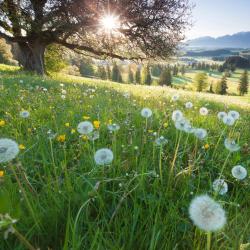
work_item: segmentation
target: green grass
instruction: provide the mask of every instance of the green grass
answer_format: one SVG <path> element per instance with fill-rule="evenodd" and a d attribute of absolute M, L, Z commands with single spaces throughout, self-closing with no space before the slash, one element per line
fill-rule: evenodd
<path fill-rule="evenodd" d="M 249 198 L 250 186 L 250 178 L 238 183 L 231 175 L 231 167 L 240 163 L 249 170 L 249 124 L 250 120 L 249 103 L 246 99 L 237 97 L 221 97 L 214 95 L 196 93 L 166 88 L 129 85 L 60 75 L 49 78 L 42 78 L 6 69 L 0 66 L 0 119 L 6 122 L 5 126 L 0 127 L 0 138 L 11 138 L 26 146 L 12 163 L 0 164 L 0 170 L 4 170 L 4 176 L 0 178 L 0 214 L 9 213 L 11 217 L 18 219 L 15 227 L 35 248 L 59 250 L 75 249 L 106 249 L 111 250 L 152 249 L 206 249 L 206 234 L 196 229 L 189 218 L 188 209 L 191 200 L 197 195 L 206 193 L 213 196 L 212 183 L 219 175 L 224 164 L 225 168 L 223 175 L 229 186 L 228 194 L 216 198 L 226 210 L 227 223 L 224 229 L 212 235 L 212 249 L 239 249 L 240 245 L 250 242 L 250 202 Z M 171 119 L 171 114 L 174 109 L 181 109 L 195 126 L 207 129 L 208 137 L 203 141 L 198 141 L 192 136 L 176 130 Z M 84 116 L 89 116 L 90 121 L 100 120 L 100 138 L 94 142 L 81 138 L 77 132 L 72 133 Z M 108 147 L 114 152 L 114 162 L 109 166 L 97 167 L 93 158 L 96 149 Z M 217 120 L 217 112 L 223 110 L 227 111 L 233 108 L 240 112 L 241 117 L 234 127 L 227 127 Z M 0 249 L 13 250 L 26 249 L 23 243 L 14 235 L 10 234 L 7 240 L 0 240 Z M 234 137 L 241 146 L 241 150 L 230 155 L 222 143 L 227 136 Z M 153 132 L 166 137 L 170 142 L 161 149 L 155 146 Z M 50 141 L 47 134 L 48 130 L 52 130 L 56 135 L 66 135 L 66 142 L 58 142 L 56 138 Z M 153 117 L 146 121 L 139 113 L 144 106 L 153 110 Z M 108 132 L 107 125 L 111 119 L 113 123 L 119 124 L 121 129 L 114 134 Z M 29 110 L 31 115 L 28 119 L 23 119 L 18 115 L 22 109 Z M 209 115 L 204 117 L 199 114 L 199 108 L 206 105 L 209 110 Z M 195 104 L 191 111 L 184 108 L 184 103 L 190 100 Z M 178 102 L 171 102 L 171 96 L 175 93 L 179 93 L 181 97 Z M 65 84 L 66 99 L 61 99 L 61 83 Z M 132 96 L 126 99 L 123 94 L 128 91 Z M 203 149 L 205 144 L 209 145 L 208 150 Z M 47 88 L 46 92 L 41 88 Z"/>

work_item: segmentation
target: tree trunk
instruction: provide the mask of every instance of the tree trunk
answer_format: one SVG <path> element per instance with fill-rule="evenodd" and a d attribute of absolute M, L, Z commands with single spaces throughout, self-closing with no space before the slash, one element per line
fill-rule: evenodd
<path fill-rule="evenodd" d="M 29 71 L 34 72 L 40 75 L 44 75 L 45 73 L 44 56 L 46 45 L 42 43 L 38 40 L 26 43 L 18 43 L 18 51 L 16 57 L 19 63 L 24 69 L 25 70 Z"/>

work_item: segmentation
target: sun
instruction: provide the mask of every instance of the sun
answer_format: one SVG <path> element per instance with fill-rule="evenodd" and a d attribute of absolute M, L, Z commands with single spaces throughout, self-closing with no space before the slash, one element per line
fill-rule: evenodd
<path fill-rule="evenodd" d="M 104 28 L 107 31 L 111 31 L 117 29 L 119 26 L 119 21 L 117 16 L 111 15 L 108 15 L 104 16 L 101 20 L 101 24 Z"/>

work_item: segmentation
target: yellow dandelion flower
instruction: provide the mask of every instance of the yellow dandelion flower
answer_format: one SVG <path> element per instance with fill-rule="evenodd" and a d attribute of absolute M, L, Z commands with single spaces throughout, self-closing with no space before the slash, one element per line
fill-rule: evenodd
<path fill-rule="evenodd" d="M 84 121 L 85 120 L 89 120 L 91 118 L 88 116 L 83 116 Z"/>
<path fill-rule="evenodd" d="M 25 145 L 21 144 L 20 143 L 19 148 L 20 150 L 24 150 L 26 148 Z"/>
<path fill-rule="evenodd" d="M 70 127 L 70 123 L 66 122 L 68 123 L 65 123 L 66 128 L 67 127 Z"/>
<path fill-rule="evenodd" d="M 75 129 L 71 129 L 71 134 L 73 134 L 77 131 Z"/>
<path fill-rule="evenodd" d="M 66 135 L 64 134 L 62 135 L 57 136 L 57 141 L 60 142 L 65 142 L 66 138 Z"/>
<path fill-rule="evenodd" d="M 205 144 L 204 147 L 204 149 L 207 149 L 205 150 L 209 149 L 210 145 L 209 147 L 209 144 Z"/>
<path fill-rule="evenodd" d="M 95 120 L 94 122 L 93 120 L 93 124 L 96 129 L 99 129 L 100 127 L 100 121 Z"/>
<path fill-rule="evenodd" d="M 0 120 L 0 127 L 2 127 L 6 125 L 6 122 L 4 120 Z"/>
<path fill-rule="evenodd" d="M 0 177 L 3 177 L 4 175 L 4 171 L 1 170 L 0 173 Z"/>

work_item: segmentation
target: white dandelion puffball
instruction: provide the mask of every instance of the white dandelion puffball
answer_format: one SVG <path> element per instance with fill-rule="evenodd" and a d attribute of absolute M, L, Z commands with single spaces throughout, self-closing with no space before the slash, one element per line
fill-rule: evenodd
<path fill-rule="evenodd" d="M 156 139 L 155 141 L 156 145 L 161 146 L 162 146 L 168 143 L 168 140 L 162 136 L 161 136 L 157 138 Z"/>
<path fill-rule="evenodd" d="M 82 134 L 86 135 L 91 133 L 94 129 L 93 125 L 92 123 L 88 121 L 84 121 L 84 122 L 79 123 L 77 127 L 77 131 L 81 134 Z"/>
<path fill-rule="evenodd" d="M 186 104 L 185 102 L 185 106 L 187 109 L 191 109 L 193 107 L 193 103 L 191 102 L 187 102 Z"/>
<path fill-rule="evenodd" d="M 175 110 L 174 112 L 173 110 L 172 116 L 172 120 L 176 122 L 177 121 L 179 121 L 183 119 L 183 113 L 179 110 Z"/>
<path fill-rule="evenodd" d="M 188 126 L 189 122 L 190 121 L 188 121 L 184 118 L 183 118 L 180 120 L 175 121 L 175 125 L 176 129 L 183 131 L 185 131 L 185 128 Z"/>
<path fill-rule="evenodd" d="M 61 93 L 63 94 L 61 95 L 66 95 L 67 91 L 63 89 L 62 89 Z"/>
<path fill-rule="evenodd" d="M 30 115 L 29 111 L 25 110 L 24 110 L 20 112 L 20 117 L 24 118 L 28 118 Z"/>
<path fill-rule="evenodd" d="M 214 181 L 212 185 L 214 191 L 219 194 L 222 195 L 226 194 L 228 191 L 228 184 L 224 181 L 226 180 L 221 179 L 218 179 L 214 180 Z"/>
<path fill-rule="evenodd" d="M 113 153 L 110 149 L 105 148 L 97 150 L 94 156 L 94 159 L 97 165 L 106 165 L 110 164 L 113 160 Z"/>
<path fill-rule="evenodd" d="M 229 111 L 228 114 L 230 116 L 235 120 L 237 120 L 241 117 L 240 116 L 239 112 L 232 110 L 233 111 Z"/>
<path fill-rule="evenodd" d="M 227 115 L 223 118 L 223 122 L 225 125 L 232 126 L 234 124 L 235 120 L 232 116 L 228 115 Z"/>
<path fill-rule="evenodd" d="M 185 123 L 184 127 L 184 131 L 187 133 L 194 133 L 195 129 L 193 128 L 191 124 L 187 123 Z"/>
<path fill-rule="evenodd" d="M 220 120 L 224 120 L 222 119 L 227 116 L 227 113 L 225 112 L 220 112 L 217 114 L 217 118 Z"/>
<path fill-rule="evenodd" d="M 226 148 L 227 149 L 231 152 L 235 152 L 239 150 L 240 150 L 240 146 L 235 142 L 235 140 L 228 138 L 226 138 L 224 142 L 224 145 Z"/>
<path fill-rule="evenodd" d="M 231 171 L 232 174 L 234 178 L 239 179 L 237 180 L 242 180 L 246 178 L 247 174 L 247 171 L 245 167 L 244 169 L 244 167 L 240 165 L 237 165 L 233 167 Z"/>
<path fill-rule="evenodd" d="M 118 131 L 120 128 L 121 127 L 117 124 L 112 124 L 108 125 L 108 130 L 112 132 Z"/>
<path fill-rule="evenodd" d="M 208 109 L 204 107 L 202 107 L 202 109 L 201 107 L 199 111 L 200 113 L 200 114 L 204 116 L 208 115 Z"/>
<path fill-rule="evenodd" d="M 173 95 L 172 97 L 172 101 L 178 101 L 179 99 L 179 95 Z"/>
<path fill-rule="evenodd" d="M 207 131 L 204 129 L 200 128 L 196 128 L 195 130 L 194 128 L 194 134 L 197 138 L 201 140 L 205 139 L 207 135 Z"/>
<path fill-rule="evenodd" d="M 141 111 L 141 116 L 145 118 L 148 118 L 152 116 L 152 110 L 148 108 L 143 108 Z"/>
<path fill-rule="evenodd" d="M 19 152 L 19 148 L 17 143 L 13 140 L 4 138 L 2 139 L 0 139 L 0 163 L 8 162 L 12 160 L 17 156 Z"/>
<path fill-rule="evenodd" d="M 65 95 L 61 95 L 62 100 L 63 99 L 66 99 L 66 96 Z"/>
<path fill-rule="evenodd" d="M 205 231 L 212 232 L 219 230 L 225 225 L 226 221 L 226 217 L 224 209 L 222 208 L 220 204 L 215 201 L 207 195 L 202 195 L 193 199 L 190 205 L 189 210 L 189 214 L 191 219 L 196 226 L 201 229 Z"/>

